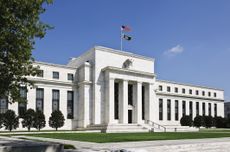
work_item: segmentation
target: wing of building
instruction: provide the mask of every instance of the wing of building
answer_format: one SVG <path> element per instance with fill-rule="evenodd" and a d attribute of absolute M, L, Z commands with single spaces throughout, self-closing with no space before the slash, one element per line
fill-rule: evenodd
<path fill-rule="evenodd" d="M 7 108 L 15 111 L 18 115 L 22 115 L 25 110 L 29 108 L 42 110 L 46 117 L 47 123 L 52 111 L 59 109 L 63 113 L 66 120 L 64 125 L 61 129 L 67 130 L 84 129 L 100 129 L 107 132 L 130 131 L 134 132 L 154 130 L 155 131 L 161 131 L 167 128 L 180 128 L 180 118 L 184 115 L 189 115 L 194 118 L 197 115 L 203 115 L 220 116 L 224 117 L 224 91 L 219 89 L 167 81 L 156 79 L 156 75 L 154 71 L 154 59 L 152 58 L 100 46 L 96 46 L 77 58 L 72 58 L 67 65 L 61 65 L 39 62 L 35 62 L 34 65 L 38 65 L 42 71 L 40 75 L 36 77 L 29 77 L 29 79 L 35 82 L 36 88 L 30 89 L 24 95 L 28 100 L 28 104 L 3 104 L 4 100 L 1 101 L 1 112 L 5 112 Z M 43 129 L 52 129 L 47 126 Z"/>

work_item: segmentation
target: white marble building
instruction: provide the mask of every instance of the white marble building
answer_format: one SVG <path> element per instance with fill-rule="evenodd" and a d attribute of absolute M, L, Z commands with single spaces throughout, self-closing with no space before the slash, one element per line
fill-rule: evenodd
<path fill-rule="evenodd" d="M 147 130 L 161 131 L 167 128 L 180 128 L 180 118 L 184 115 L 190 115 L 194 118 L 197 115 L 201 115 L 224 116 L 224 91 L 219 89 L 180 83 L 165 81 L 156 79 L 156 75 L 154 71 L 154 66 L 155 60 L 152 58 L 99 46 L 96 46 L 77 58 L 72 58 L 67 65 L 61 65 L 39 62 L 35 62 L 34 65 L 39 65 L 42 72 L 40 76 L 28 78 L 35 82 L 37 88 L 29 89 L 27 93 L 22 93 L 28 100 L 27 105 L 20 104 L 16 103 L 12 104 L 4 104 L 4 100 L 1 101 L 1 113 L 8 109 L 13 109 L 18 114 L 23 113 L 23 110 L 30 108 L 35 109 L 39 109 L 43 111 L 47 120 L 47 126 L 43 129 L 51 129 L 48 125 L 48 120 L 53 110 L 60 109 L 66 118 L 65 125 L 61 129 L 69 130 L 82 129 L 100 129 L 107 132 L 124 131 L 149 131 Z"/>

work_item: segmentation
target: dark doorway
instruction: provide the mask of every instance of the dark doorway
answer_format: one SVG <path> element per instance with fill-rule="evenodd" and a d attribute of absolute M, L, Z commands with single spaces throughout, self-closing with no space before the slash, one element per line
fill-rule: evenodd
<path fill-rule="evenodd" d="M 132 110 L 128 110 L 128 123 L 132 123 Z"/>

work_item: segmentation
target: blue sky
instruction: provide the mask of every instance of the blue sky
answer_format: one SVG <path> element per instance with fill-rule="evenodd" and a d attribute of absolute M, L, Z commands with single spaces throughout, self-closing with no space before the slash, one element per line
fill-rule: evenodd
<path fill-rule="evenodd" d="M 230 42 L 230 0 L 195 0 L 191 1 L 179 0 L 67 0 L 55 0 L 53 4 L 47 7 L 47 11 L 41 16 L 41 20 L 55 27 L 48 32 L 45 38 L 36 41 L 35 49 L 33 53 L 35 60 L 61 64 L 66 64 L 70 57 L 76 57 L 95 45 L 100 45 L 117 49 L 120 49 L 120 25 L 128 25 L 132 28 L 132 32 L 128 33 L 133 37 L 133 41 L 124 42 L 124 50 L 143 55 L 152 57 L 156 59 L 156 73 L 159 79 L 163 79 L 202 85 L 224 89 L 226 99 L 230 101 Z"/>

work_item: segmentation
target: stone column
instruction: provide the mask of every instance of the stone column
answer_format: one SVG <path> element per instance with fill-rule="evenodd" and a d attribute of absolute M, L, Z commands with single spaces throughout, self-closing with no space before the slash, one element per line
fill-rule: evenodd
<path fill-rule="evenodd" d="M 147 98 L 146 102 L 147 101 L 145 105 L 145 119 L 147 120 L 154 121 L 153 118 L 153 103 L 155 99 L 156 101 L 156 95 L 154 93 L 154 87 L 152 83 L 149 83 L 146 91 L 147 93 L 146 100 Z"/>
<path fill-rule="evenodd" d="M 203 114 L 202 104 L 203 102 L 198 101 L 199 103 L 199 115 L 202 116 Z"/>
<path fill-rule="evenodd" d="M 196 101 L 192 101 L 193 111 L 192 110 L 193 116 L 193 121 L 196 116 Z"/>
<path fill-rule="evenodd" d="M 142 120 L 142 84 L 141 82 L 137 82 L 135 86 L 133 87 L 135 88 L 134 95 L 135 99 L 134 106 L 135 107 L 134 110 L 134 118 L 136 119 L 134 119 L 136 123 L 140 124 Z"/>
<path fill-rule="evenodd" d="M 123 80 L 120 84 L 122 85 L 119 85 L 119 122 L 125 124 L 129 123 L 128 122 L 128 82 L 127 80 Z"/>
<path fill-rule="evenodd" d="M 178 116 L 179 120 L 178 118 L 179 122 L 180 120 L 181 119 L 183 115 L 182 116 L 183 111 L 182 108 L 182 104 L 183 100 L 178 100 L 178 105 L 179 111 L 178 109 L 179 113 L 179 118 Z"/>
<path fill-rule="evenodd" d="M 111 78 L 108 77 L 106 81 L 106 86 L 105 91 L 106 89 L 105 93 L 106 91 L 106 102 L 105 100 L 106 104 L 106 123 L 109 124 L 114 122 L 114 80 L 115 79 Z"/>

